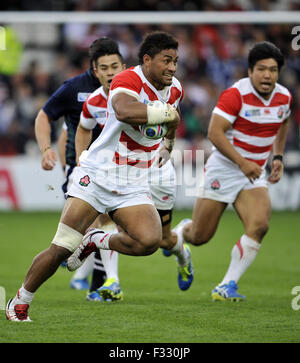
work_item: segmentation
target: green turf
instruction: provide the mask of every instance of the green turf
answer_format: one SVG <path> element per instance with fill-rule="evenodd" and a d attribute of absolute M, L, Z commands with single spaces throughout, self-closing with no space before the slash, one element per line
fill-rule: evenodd
<path fill-rule="evenodd" d="M 300 342 L 300 310 L 292 310 L 291 303 L 294 296 L 291 293 L 293 287 L 300 285 L 299 245 L 300 225 L 300 212 L 273 212 L 271 222 L 270 230 L 254 263 L 240 281 L 240 293 L 247 295 L 247 301 L 240 303 L 213 303 L 210 299 L 210 291 L 222 278 L 228 266 L 232 247 L 244 231 L 241 224 L 234 212 L 228 211 L 224 215 L 216 235 L 209 244 L 201 247 L 191 247 L 195 271 L 194 283 L 188 291 L 183 292 L 178 289 L 176 265 L 173 257 L 165 258 L 160 251 L 149 257 L 138 257 L 120 256 L 119 273 L 124 294 L 124 301 L 115 303 L 98 303 L 85 301 L 85 292 L 69 289 L 69 281 L 72 275 L 66 269 L 60 268 L 55 275 L 41 287 L 35 297 L 30 309 L 30 314 L 33 324 L 7 322 L 4 311 L 0 311 L 0 342 L 96 342 L 131 343 L 148 342 L 156 343 L 231 342 Z M 1 242 L 0 247 L 0 286 L 5 287 L 7 299 L 13 296 L 23 281 L 26 272 L 34 256 L 48 246 L 55 232 L 59 214 L 55 213 L 0 213 Z M 191 217 L 191 211 L 175 212 L 174 224 L 184 217 Z"/>

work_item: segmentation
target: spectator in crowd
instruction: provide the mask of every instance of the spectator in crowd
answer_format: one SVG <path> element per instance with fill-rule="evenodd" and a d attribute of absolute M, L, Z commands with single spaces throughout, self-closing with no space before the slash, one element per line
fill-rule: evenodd
<path fill-rule="evenodd" d="M 160 27 L 176 36 L 179 40 L 179 52 L 178 77 L 183 80 L 183 86 L 186 91 L 182 104 L 182 124 L 178 129 L 177 138 L 187 141 L 183 144 L 191 149 L 195 149 L 204 142 L 206 151 L 208 146 L 206 140 L 209 116 L 218 97 L 224 89 L 246 75 L 246 55 L 253 43 L 265 40 L 271 40 L 282 49 L 287 62 L 279 82 L 290 89 L 294 97 L 294 106 L 295 110 L 287 140 L 287 149 L 295 149 L 299 148 L 300 100 L 300 61 L 299 52 L 292 49 L 287 39 L 291 39 L 291 26 L 277 24 L 273 25 L 236 24 L 222 25 L 176 25 L 168 24 Z M 9 140 L 9 153 L 26 153 L 26 143 L 34 140 L 34 119 L 32 115 L 36 114 L 42 104 L 63 81 L 82 72 L 88 61 L 85 56 L 87 49 L 86 45 L 99 36 L 108 36 L 118 41 L 128 67 L 136 63 L 137 55 L 137 45 L 145 33 L 158 28 L 149 24 L 114 25 L 102 24 L 66 24 L 59 27 L 58 37 L 51 48 L 40 50 L 38 44 L 23 44 L 24 59 L 18 72 L 10 75 L 0 73 L 0 133 L 1 141 L 0 154 L 7 154 Z M 201 10 L 240 10 L 260 9 L 261 2 L 230 1 L 230 6 L 224 1 L 206 1 Z M 90 2 L 92 8 L 84 10 L 114 10 L 114 7 L 121 6 L 125 9 L 126 4 L 117 0 L 104 2 L 94 1 Z M 146 10 L 161 6 L 157 0 L 144 0 L 133 4 L 144 5 Z M 191 1 L 174 1 L 166 2 L 176 10 L 183 10 L 187 3 L 198 3 Z M 282 9 L 282 1 L 272 1 L 272 5 Z M 299 2 L 291 1 L 287 4 L 294 10 Z M 56 131 L 53 127 L 52 141 L 56 141 Z M 71 1 L 68 8 L 63 10 L 77 10 L 70 8 Z M 68 51 L 68 58 L 64 55 Z M 56 126 L 60 129 L 61 123 Z"/>

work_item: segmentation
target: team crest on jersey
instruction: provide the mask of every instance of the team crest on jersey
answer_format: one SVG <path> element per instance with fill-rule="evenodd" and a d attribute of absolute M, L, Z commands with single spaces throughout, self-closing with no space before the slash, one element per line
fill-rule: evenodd
<path fill-rule="evenodd" d="M 220 189 L 220 183 L 216 178 L 211 184 L 211 189 L 216 190 Z"/>
<path fill-rule="evenodd" d="M 107 112 L 106 110 L 104 111 L 98 111 L 94 112 L 95 119 L 96 118 L 102 118 L 106 117 Z"/>
<path fill-rule="evenodd" d="M 79 184 L 82 186 L 87 187 L 90 183 L 90 177 L 87 175 L 84 176 L 84 177 L 80 179 Z"/>
<path fill-rule="evenodd" d="M 245 117 L 247 117 L 260 116 L 260 109 L 255 109 L 251 110 L 245 110 Z"/>
<path fill-rule="evenodd" d="M 284 112 L 283 107 L 280 107 L 277 114 L 277 115 L 280 120 L 283 116 Z"/>
<path fill-rule="evenodd" d="M 79 102 L 83 102 L 87 99 L 90 94 L 91 93 L 82 92 L 78 92 L 77 95 L 77 101 Z"/>

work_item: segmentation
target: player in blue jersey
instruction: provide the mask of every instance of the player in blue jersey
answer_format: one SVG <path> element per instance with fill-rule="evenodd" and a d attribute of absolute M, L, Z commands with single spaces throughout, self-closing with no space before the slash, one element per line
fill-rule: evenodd
<path fill-rule="evenodd" d="M 66 177 L 65 182 L 62 187 L 65 194 L 67 192 L 69 183 L 72 181 L 72 174 L 73 170 L 76 165 L 75 136 L 81 113 L 84 102 L 92 92 L 100 86 L 99 77 L 95 69 L 95 65 L 100 58 L 105 54 L 111 54 L 116 55 L 117 65 L 113 71 L 116 73 L 122 70 L 123 61 L 116 42 L 109 38 L 105 37 L 96 40 L 92 43 L 89 50 L 90 68 L 85 72 L 64 82 L 62 86 L 52 95 L 38 114 L 35 126 L 36 136 L 42 155 L 42 168 L 46 170 L 52 170 L 57 161 L 57 155 L 55 151 L 51 146 L 51 130 L 50 123 L 64 116 L 64 130 L 62 131 L 59 143 L 61 148 L 60 155 L 63 155 L 63 165 Z M 71 280 L 70 284 L 72 288 L 79 289 L 88 289 L 89 286 L 87 278 L 93 270 L 92 282 L 90 288 L 90 293 L 87 297 L 88 300 L 94 299 L 99 300 L 101 296 L 93 293 L 97 288 L 101 286 L 105 280 L 106 276 L 100 256 L 100 252 L 96 252 L 94 260 L 94 255 L 77 271 Z M 98 226 L 107 224 L 111 222 L 110 217 L 102 215 L 95 222 Z M 92 142 L 99 134 L 101 129 L 98 125 L 93 131 Z"/>

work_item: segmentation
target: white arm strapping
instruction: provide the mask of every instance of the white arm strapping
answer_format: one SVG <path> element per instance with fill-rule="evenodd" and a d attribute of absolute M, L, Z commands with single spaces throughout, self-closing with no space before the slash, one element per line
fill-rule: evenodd
<path fill-rule="evenodd" d="M 155 125 L 169 122 L 174 121 L 177 112 L 175 108 L 169 104 L 168 104 L 161 101 L 157 100 L 155 101 L 149 102 L 147 105 L 147 114 L 148 120 L 147 124 L 150 125 Z"/>

